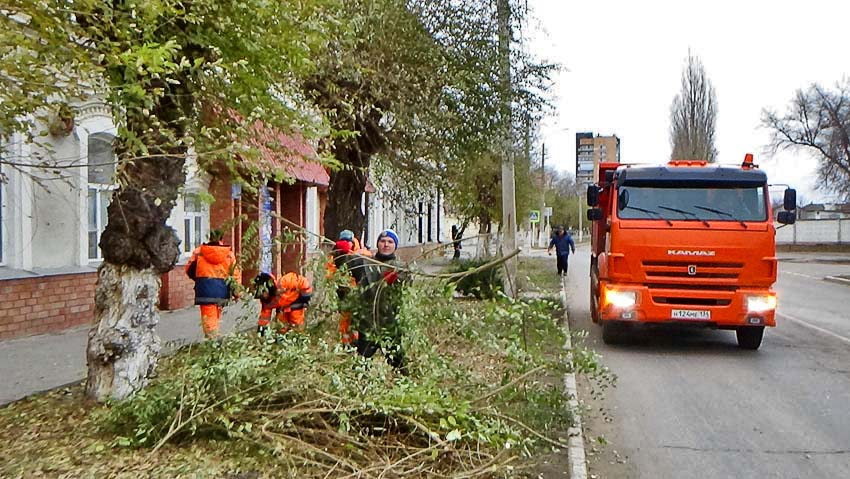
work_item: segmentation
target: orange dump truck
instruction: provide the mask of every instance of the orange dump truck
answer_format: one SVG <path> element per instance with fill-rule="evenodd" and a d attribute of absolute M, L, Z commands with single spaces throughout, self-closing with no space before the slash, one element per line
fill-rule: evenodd
<path fill-rule="evenodd" d="M 674 323 L 735 330 L 740 348 L 759 349 L 765 326 L 775 326 L 776 293 L 771 289 L 777 277 L 777 260 L 775 252 L 775 230 L 766 174 L 756 167 L 749 153 L 740 167 L 719 166 L 701 161 L 674 161 L 662 166 L 633 166 L 610 163 L 600 163 L 598 184 L 588 185 L 588 219 L 593 221 L 591 240 L 591 289 L 590 308 L 593 321 L 602 324 L 604 342 L 610 343 L 624 339 L 637 323 Z M 776 222 L 793 224 L 796 192 L 788 187 L 784 194 L 784 210 L 778 213 Z"/>

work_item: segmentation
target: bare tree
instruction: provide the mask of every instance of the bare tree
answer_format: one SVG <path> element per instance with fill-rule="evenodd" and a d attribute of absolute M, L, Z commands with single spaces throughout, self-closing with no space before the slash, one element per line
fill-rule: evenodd
<path fill-rule="evenodd" d="M 824 191 L 837 193 L 845 199 L 850 198 L 850 80 L 845 79 L 836 84 L 835 90 L 829 90 L 816 83 L 811 85 L 807 90 L 798 90 L 791 102 L 786 113 L 782 116 L 772 111 L 764 110 L 762 124 L 772 130 L 771 146 L 774 152 L 789 149 L 801 149 L 812 153 L 819 159 L 818 188 Z"/>
<path fill-rule="evenodd" d="M 717 156 L 717 151 L 715 147 L 717 104 L 715 91 L 710 81 L 707 77 L 704 67 L 700 59 L 689 52 L 687 62 L 682 74 L 680 93 L 676 95 L 671 107 L 671 120 L 670 135 L 672 150 L 671 159 L 693 159 L 714 162 Z"/>

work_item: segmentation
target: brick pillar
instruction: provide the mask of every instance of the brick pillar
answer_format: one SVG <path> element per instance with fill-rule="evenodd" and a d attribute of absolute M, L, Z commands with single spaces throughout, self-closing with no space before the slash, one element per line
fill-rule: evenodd
<path fill-rule="evenodd" d="M 296 233 L 296 243 L 290 243 L 281 249 L 281 265 L 284 272 L 294 271 L 301 272 L 304 262 L 304 245 L 302 232 L 298 227 L 303 228 L 305 223 L 304 217 L 305 213 L 305 188 L 303 182 L 298 182 L 293 185 L 280 185 L 280 215 L 289 221 L 283 226 L 283 232 Z M 298 226 L 293 226 L 290 222 Z"/>
<path fill-rule="evenodd" d="M 210 208 L 210 225 L 211 229 L 222 229 L 224 232 L 224 241 L 226 244 L 235 245 L 233 231 L 235 215 L 232 196 L 232 184 L 228 177 L 223 178 L 215 175 L 210 182 L 209 193 L 213 196 L 214 200 Z"/>
<path fill-rule="evenodd" d="M 327 206 L 328 188 L 326 187 L 319 187 L 317 191 L 318 200 L 319 204 L 319 233 L 324 239 L 325 233 L 325 226 L 324 221 L 326 206 Z M 327 245 L 320 244 L 320 248 Z"/>

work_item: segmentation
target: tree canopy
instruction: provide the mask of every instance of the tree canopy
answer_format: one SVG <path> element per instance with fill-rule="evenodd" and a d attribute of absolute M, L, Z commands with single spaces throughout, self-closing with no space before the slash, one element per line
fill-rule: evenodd
<path fill-rule="evenodd" d="M 683 70 L 681 81 L 681 90 L 675 97 L 671 107 L 670 139 L 672 147 L 671 159 L 688 160 L 704 160 L 714 162 L 718 154 L 715 146 L 717 106 L 716 94 L 713 86 L 700 59 L 689 52 L 686 64 Z"/>
<path fill-rule="evenodd" d="M 845 200 L 850 199 L 850 80 L 845 79 L 835 85 L 833 90 L 816 83 L 803 90 L 797 91 L 784 114 L 768 110 L 764 110 L 762 124 L 773 132 L 771 145 L 775 151 L 782 149 L 796 149 L 808 152 L 819 160 L 818 183 L 819 189 L 840 194 Z"/>

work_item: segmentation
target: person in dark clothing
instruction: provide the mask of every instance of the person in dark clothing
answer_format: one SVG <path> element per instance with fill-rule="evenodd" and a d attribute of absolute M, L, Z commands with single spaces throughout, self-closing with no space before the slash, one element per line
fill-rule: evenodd
<path fill-rule="evenodd" d="M 464 229 L 460 227 L 459 229 L 457 225 L 453 225 L 451 231 L 451 236 L 454 253 L 453 254 L 453 259 L 456 260 L 460 259 L 460 255 L 462 247 L 461 245 L 461 241 Z"/>
<path fill-rule="evenodd" d="M 551 256 L 551 249 L 555 246 L 557 262 L 557 270 L 559 275 L 566 275 L 568 270 L 568 259 L 570 252 L 575 253 L 575 244 L 570 234 L 566 232 L 562 226 L 558 226 L 551 240 L 547 249 L 547 253 Z"/>
<path fill-rule="evenodd" d="M 363 258 L 363 275 L 358 281 L 359 295 L 348 295 L 357 297 L 358 304 L 352 308 L 352 319 L 357 331 L 356 347 L 358 354 L 370 359 L 378 350 L 382 350 L 389 364 L 395 368 L 404 371 L 404 356 L 401 343 L 402 331 L 397 316 L 401 304 L 402 288 L 405 281 L 404 274 L 398 270 L 404 267 L 396 257 L 395 252 L 398 246 L 398 235 L 392 230 L 388 229 L 380 233 L 377 242 L 377 251 L 373 261 Z"/>

